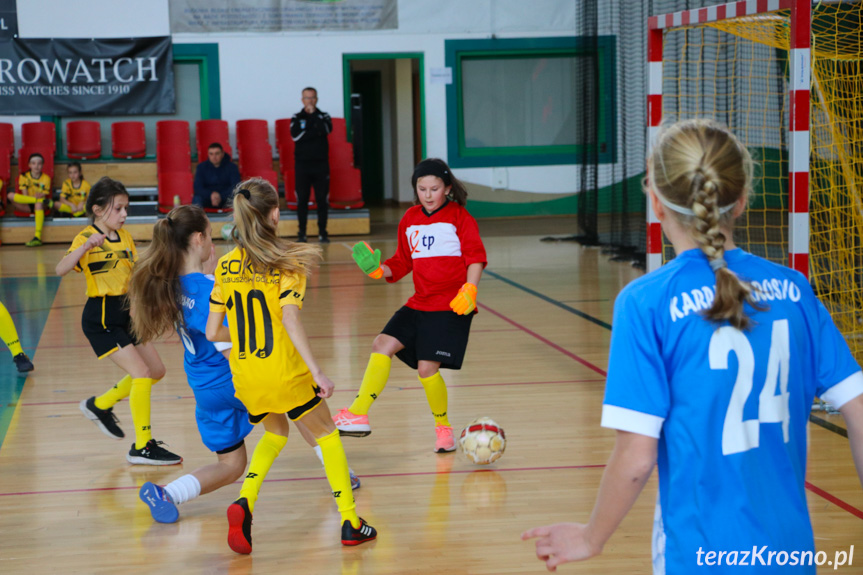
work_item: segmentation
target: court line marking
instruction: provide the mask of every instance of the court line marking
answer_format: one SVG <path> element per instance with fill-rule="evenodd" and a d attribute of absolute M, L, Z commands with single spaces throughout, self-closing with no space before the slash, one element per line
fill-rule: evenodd
<path fill-rule="evenodd" d="M 549 303 L 603 327 L 611 330 L 612 326 L 586 313 L 566 305 L 563 303 L 520 284 L 501 275 L 490 270 L 486 269 L 484 273 L 488 274 L 514 287 L 541 299 Z M 838 425 L 832 423 L 810 413 L 809 421 L 829 431 L 846 438 L 848 437 L 846 429 Z M 564 350 L 555 344 L 549 343 L 552 346 L 575 359 L 578 357 Z M 543 338 L 524 328 L 521 328 L 543 341 L 548 341 Z M 497 314 L 502 319 L 514 325 L 518 325 L 501 315 Z M 596 367 L 587 365 L 599 373 Z M 487 307 L 481 304 L 478 304 L 479 307 Z M 576 360 L 585 363 L 582 359 Z"/>
<path fill-rule="evenodd" d="M 581 379 L 577 380 L 543 381 L 511 382 L 504 382 L 477 384 L 461 384 L 447 385 L 448 389 L 454 388 L 499 386 L 538 385 L 568 384 L 573 383 L 596 383 L 606 381 L 603 379 Z M 79 404 L 81 400 L 70 400 L 66 401 L 28 402 L 19 404 L 22 406 L 33 406 L 66 405 Z M 171 395 L 152 396 L 152 401 L 179 400 L 195 400 L 194 395 L 183 396 Z M 394 386 L 395 391 L 412 390 L 424 390 L 423 386 Z M 345 393 L 355 393 L 359 391 L 359 387 L 350 389 L 336 389 L 334 393 L 344 392 Z"/>
<path fill-rule="evenodd" d="M 490 275 L 495 278 L 547 302 L 593 323 L 610 331 L 612 330 L 612 325 L 605 322 L 582 311 L 570 306 L 518 283 L 490 270 L 486 269 L 484 273 Z"/>
<path fill-rule="evenodd" d="M 430 476 L 439 474 L 453 475 L 494 472 L 498 473 L 517 472 L 598 469 L 606 468 L 606 464 L 590 464 L 588 465 L 557 466 L 473 469 L 457 470 L 395 473 L 365 474 L 360 475 L 360 479 L 383 478 L 412 477 Z M 82 493 L 114 491 L 140 490 L 140 486 L 116 486 L 114 487 L 84 488 L 78 489 L 0 493 L 0 497 Z M 807 489 L 831 503 L 857 517 L 863 520 L 863 511 L 806 481 L 805 485 Z M 265 479 L 263 483 L 272 483 L 325 480 L 325 475 L 294 478 L 277 478 Z M 238 480 L 231 485 L 239 485 L 243 482 Z"/>

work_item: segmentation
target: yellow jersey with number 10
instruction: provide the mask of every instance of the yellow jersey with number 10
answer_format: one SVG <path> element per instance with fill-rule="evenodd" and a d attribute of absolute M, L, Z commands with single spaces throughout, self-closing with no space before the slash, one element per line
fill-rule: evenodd
<path fill-rule="evenodd" d="M 282 306 L 293 305 L 302 308 L 306 287 L 306 275 L 274 271 L 259 273 L 249 268 L 244 249 L 237 247 L 220 259 L 215 270 L 215 283 L 210 299 L 210 312 L 226 313 L 232 342 L 230 362 L 236 394 L 253 416 L 268 412 L 286 413 L 310 400 L 309 391 L 315 384 L 307 365 L 297 351 L 282 324 Z"/>

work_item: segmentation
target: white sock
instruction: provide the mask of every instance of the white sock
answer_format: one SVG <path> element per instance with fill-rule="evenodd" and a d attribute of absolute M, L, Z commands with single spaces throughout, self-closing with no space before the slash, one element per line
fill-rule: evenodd
<path fill-rule="evenodd" d="M 196 498 L 201 494 L 201 486 L 199 481 L 194 475 L 188 474 L 175 480 L 164 487 L 173 502 L 178 505 Z"/>

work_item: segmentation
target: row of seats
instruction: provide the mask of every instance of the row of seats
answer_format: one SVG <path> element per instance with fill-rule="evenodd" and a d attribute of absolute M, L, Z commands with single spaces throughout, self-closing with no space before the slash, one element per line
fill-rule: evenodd
<path fill-rule="evenodd" d="M 199 160 L 205 161 L 209 144 L 218 143 L 237 161 L 242 179 L 261 176 L 278 189 L 278 174 L 273 168 L 273 154 L 269 139 L 268 121 L 259 119 L 245 119 L 236 122 L 236 158 L 232 153 L 228 123 L 223 120 L 200 120 L 195 125 L 195 142 Z M 193 196 L 192 184 L 186 176 L 180 173 L 191 163 L 188 137 L 189 123 L 179 120 L 157 122 L 157 170 L 159 174 L 159 211 L 166 212 L 172 208 L 177 197 L 182 204 Z M 355 209 L 363 206 L 361 172 L 354 166 L 353 145 L 347 141 L 345 119 L 333 119 L 333 130 L 329 137 L 330 183 L 330 207 L 337 209 Z M 295 185 L 294 143 L 290 133 L 290 119 L 278 119 L 275 124 L 280 173 L 284 184 L 286 201 L 289 209 L 297 209 Z M 316 204 L 311 199 L 309 206 L 314 209 Z"/>
<path fill-rule="evenodd" d="M 190 204 L 193 194 L 193 182 L 188 122 L 183 120 L 165 120 L 157 122 L 157 171 L 160 211 L 168 212 L 177 202 Z M 354 167 L 353 145 L 347 141 L 345 119 L 335 118 L 329 140 L 331 177 L 330 188 L 330 205 L 338 210 L 363 207 L 360 170 Z M 278 174 L 273 168 L 273 156 L 268 137 L 269 128 L 266 119 L 237 120 L 236 129 L 238 162 L 242 178 L 262 177 L 278 188 Z M 30 154 L 39 153 L 45 158 L 43 171 L 53 178 L 57 139 L 54 122 L 32 122 L 22 124 L 22 146 L 18 152 L 18 165 L 25 169 Z M 101 127 L 98 122 L 82 120 L 66 123 L 67 157 L 74 159 L 96 159 L 101 157 Z M 280 173 L 284 182 L 286 201 L 290 209 L 296 209 L 294 143 L 290 133 L 290 119 L 278 119 L 275 124 Z M 112 123 L 112 156 L 121 159 L 143 158 L 146 153 L 145 123 L 138 121 Z M 232 153 L 227 122 L 223 120 L 202 120 L 195 123 L 195 145 L 200 162 L 206 160 L 209 144 L 219 142 L 228 154 Z M 7 183 L 11 176 L 11 160 L 15 151 L 13 124 L 0 123 L 0 178 Z M 316 207 L 313 200 L 308 203 L 312 209 Z"/>

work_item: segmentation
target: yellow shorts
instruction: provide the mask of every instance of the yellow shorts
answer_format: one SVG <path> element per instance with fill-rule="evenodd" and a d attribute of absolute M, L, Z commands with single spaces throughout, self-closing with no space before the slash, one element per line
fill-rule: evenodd
<path fill-rule="evenodd" d="M 316 395 L 321 391 L 308 371 L 304 375 L 291 381 L 277 385 L 270 385 L 258 383 L 244 384 L 235 380 L 236 397 L 243 403 L 249 413 L 249 421 L 254 424 L 260 423 L 269 413 L 286 413 L 290 419 L 296 421 L 316 407 L 323 399 Z"/>

